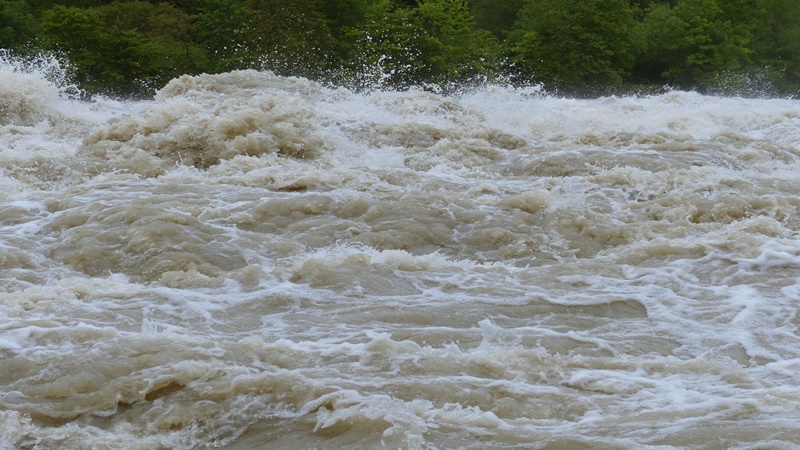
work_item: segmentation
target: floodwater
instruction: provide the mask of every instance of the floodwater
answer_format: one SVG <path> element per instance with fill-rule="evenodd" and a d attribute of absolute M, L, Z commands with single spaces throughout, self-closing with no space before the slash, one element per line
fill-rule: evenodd
<path fill-rule="evenodd" d="M 724 98 L 677 91 L 660 95 L 576 100 L 494 85 L 449 97 L 422 91 L 357 93 L 263 72 L 246 71 L 175 79 L 149 101 L 78 100 L 36 71 L 17 70 L 7 62 L 0 66 L 0 449 L 669 449 L 772 449 L 800 447 L 800 103 L 796 100 Z"/>

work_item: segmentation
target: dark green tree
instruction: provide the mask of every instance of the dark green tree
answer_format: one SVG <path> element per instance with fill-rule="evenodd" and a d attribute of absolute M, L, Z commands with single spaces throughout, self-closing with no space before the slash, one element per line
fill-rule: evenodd
<path fill-rule="evenodd" d="M 25 0 L 35 12 L 41 12 L 52 8 L 56 6 L 68 6 L 82 8 L 90 8 L 100 6 L 107 5 L 120 0 L 73 0 L 69 1 L 59 0 Z"/>
<path fill-rule="evenodd" d="M 257 55 L 252 54 L 243 39 L 244 24 L 247 20 L 248 11 L 246 7 L 246 0 L 200 0 L 200 12 L 192 19 L 197 29 L 197 41 L 206 51 L 209 57 L 209 62 L 207 68 L 208 72 L 217 72 L 247 67 L 248 63 L 257 59 Z"/>
<path fill-rule="evenodd" d="M 662 86 L 667 83 L 682 88 L 744 85 L 756 80 L 781 92 L 800 93 L 800 0 L 259 0 L 0 0 L 0 47 L 35 52 L 34 45 L 66 55 L 78 81 L 88 91 L 144 95 L 182 73 L 215 72 L 246 68 L 268 69 L 284 75 L 296 75 L 349 86 L 365 86 L 446 88 L 495 78 L 502 72 L 519 82 L 533 82 L 581 94 L 597 94 L 625 86 L 625 82 Z"/>
<path fill-rule="evenodd" d="M 248 5 L 251 12 L 245 33 L 252 48 L 259 56 L 260 67 L 274 70 L 281 74 L 303 76 L 314 78 L 323 78 L 337 66 L 336 51 L 336 44 L 321 7 L 322 0 L 249 0 Z"/>
<path fill-rule="evenodd" d="M 145 40 L 143 52 L 150 55 L 149 61 L 138 64 L 151 66 L 146 77 L 156 83 L 161 83 L 184 73 L 193 73 L 206 68 L 206 53 L 196 43 L 196 33 L 189 14 L 166 2 L 155 3 L 144 1 L 126 1 L 98 7 L 107 28 L 116 27 L 138 33 Z"/>
<path fill-rule="evenodd" d="M 319 78 L 337 66 L 337 43 L 329 26 L 331 20 L 322 13 L 322 0 L 203 0 L 204 6 L 196 18 L 200 42 L 209 49 L 216 64 L 212 65 L 213 70 L 230 70 L 238 68 L 253 68 L 273 70 L 281 74 Z M 340 17 L 339 25 L 344 26 L 347 21 Z"/>
<path fill-rule="evenodd" d="M 524 78 L 550 86 L 586 92 L 592 92 L 621 84 L 628 76 L 633 65 L 639 44 L 637 24 L 627 0 L 526 0 L 506 44 L 515 69 Z"/>
<path fill-rule="evenodd" d="M 27 3 L 22 0 L 5 0 L 0 3 L 0 48 L 12 49 L 18 48 L 29 41 L 34 37 L 36 29 L 36 21 Z"/>
<path fill-rule="evenodd" d="M 171 78 L 192 69 L 196 49 L 190 49 L 190 38 L 186 36 L 189 25 L 187 16 L 166 3 L 154 5 L 147 2 L 134 1 L 130 2 L 115 2 L 109 5 L 91 8 L 81 8 L 58 5 L 45 11 L 41 20 L 42 31 L 40 40 L 46 48 L 63 52 L 68 58 L 74 70 L 77 81 L 88 91 L 120 95 L 143 95 L 160 87 Z"/>
<path fill-rule="evenodd" d="M 662 3 L 651 8 L 644 20 L 643 27 L 647 45 L 637 70 L 642 76 L 652 79 L 657 76 L 684 87 L 713 82 L 720 74 L 738 70 L 747 62 L 750 52 L 748 48 L 752 35 L 748 22 L 736 23 L 727 16 L 716 0 L 680 0 L 674 8 Z"/>
<path fill-rule="evenodd" d="M 329 0 L 321 3 L 321 11 L 328 22 L 329 27 L 333 30 L 336 35 L 340 36 L 343 30 L 360 27 L 366 20 L 370 4 L 370 0 Z"/>
<path fill-rule="evenodd" d="M 767 62 L 783 75 L 782 79 L 786 82 L 786 87 L 800 94 L 800 2 L 788 0 L 774 0 L 774 6 L 772 10 L 778 12 L 773 17 L 775 21 L 775 43 L 772 54 L 767 56 Z"/>
<path fill-rule="evenodd" d="M 475 20 L 475 24 L 478 28 L 490 31 L 494 36 L 500 39 L 505 38 L 516 20 L 518 12 L 524 4 L 524 0 L 507 0 L 503 1 L 491 0 L 470 0 L 469 3 L 471 12 Z"/>
<path fill-rule="evenodd" d="M 474 21 L 464 0 L 421 0 L 416 7 L 396 7 L 385 2 L 383 11 L 353 37 L 358 40 L 360 53 L 365 57 L 364 65 L 371 68 L 375 82 L 394 87 L 404 88 L 425 83 L 442 87 L 492 76 L 497 65 L 498 43 L 486 30 L 475 30 Z"/>
<path fill-rule="evenodd" d="M 45 11 L 41 19 L 42 32 L 41 41 L 47 48 L 65 52 L 76 69 L 77 80 L 83 87 L 88 87 L 96 82 L 99 86 L 103 82 L 101 74 L 105 71 L 104 66 L 106 62 L 98 48 L 106 45 L 106 38 L 103 34 L 103 21 L 99 12 L 95 10 L 87 10 L 82 8 L 57 5 Z"/>
<path fill-rule="evenodd" d="M 766 75 L 777 90 L 784 92 L 800 93 L 800 2 L 792 0 L 757 0 L 757 9 L 749 11 L 749 16 L 758 18 L 759 22 L 752 32 L 753 37 L 750 47 L 752 54 L 748 70 Z"/>

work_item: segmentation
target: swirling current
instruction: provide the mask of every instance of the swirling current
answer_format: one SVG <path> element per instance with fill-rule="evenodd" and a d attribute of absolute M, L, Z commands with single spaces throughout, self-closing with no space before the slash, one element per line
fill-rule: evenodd
<path fill-rule="evenodd" d="M 713 449 L 800 448 L 800 103 L 796 100 L 727 98 L 677 91 L 656 95 L 573 100 L 530 89 L 491 86 L 448 96 L 418 90 L 357 92 L 257 71 L 178 77 L 150 101 L 77 100 L 35 71 L 20 71 L 5 62 L 0 73 L 0 449 L 378 449 Z"/>

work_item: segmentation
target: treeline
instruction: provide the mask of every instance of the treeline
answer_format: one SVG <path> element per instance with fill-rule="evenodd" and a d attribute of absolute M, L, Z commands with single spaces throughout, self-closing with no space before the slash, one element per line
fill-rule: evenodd
<path fill-rule="evenodd" d="M 88 91 L 119 95 L 146 95 L 180 74 L 213 73 L 246 68 L 264 69 L 354 88 L 382 86 L 401 89 L 413 86 L 444 89 L 484 82 L 543 85 L 550 90 L 586 95 L 668 86 L 740 94 L 751 88 L 776 95 L 794 95 L 800 88 L 800 0 L 168 0 L 75 0 L 68 2 L 44 0 L 0 0 L 0 46 L 22 56 L 54 51 L 70 62 L 76 82 Z"/>

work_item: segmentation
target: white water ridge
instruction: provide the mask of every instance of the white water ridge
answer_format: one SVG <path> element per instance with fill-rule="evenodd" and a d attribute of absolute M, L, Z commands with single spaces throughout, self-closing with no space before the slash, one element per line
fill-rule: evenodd
<path fill-rule="evenodd" d="M 800 143 L 800 104 L 797 100 L 721 98 L 688 92 L 588 100 L 564 99 L 529 90 L 493 86 L 448 97 L 420 91 L 356 93 L 263 72 L 246 71 L 175 79 L 151 101 L 74 100 L 35 72 L 0 67 L 0 449 L 362 449 L 483 449 L 800 448 Z"/>

